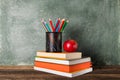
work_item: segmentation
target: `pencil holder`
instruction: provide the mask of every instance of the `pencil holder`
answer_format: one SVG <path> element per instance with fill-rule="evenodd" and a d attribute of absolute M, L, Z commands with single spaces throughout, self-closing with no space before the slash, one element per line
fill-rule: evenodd
<path fill-rule="evenodd" d="M 46 32 L 46 52 L 62 52 L 62 32 Z"/>

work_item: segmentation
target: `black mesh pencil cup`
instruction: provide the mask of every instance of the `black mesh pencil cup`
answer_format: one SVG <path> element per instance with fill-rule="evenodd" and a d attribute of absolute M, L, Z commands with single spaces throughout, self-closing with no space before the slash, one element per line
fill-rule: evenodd
<path fill-rule="evenodd" d="M 46 32 L 46 52 L 62 52 L 62 32 Z"/>

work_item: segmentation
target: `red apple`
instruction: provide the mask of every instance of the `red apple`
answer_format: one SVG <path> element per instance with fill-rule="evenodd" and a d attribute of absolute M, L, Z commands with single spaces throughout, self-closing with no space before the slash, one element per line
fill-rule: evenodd
<path fill-rule="evenodd" d="M 66 52 L 75 52 L 77 50 L 78 46 L 77 42 L 74 40 L 68 40 L 64 42 L 63 47 Z"/>

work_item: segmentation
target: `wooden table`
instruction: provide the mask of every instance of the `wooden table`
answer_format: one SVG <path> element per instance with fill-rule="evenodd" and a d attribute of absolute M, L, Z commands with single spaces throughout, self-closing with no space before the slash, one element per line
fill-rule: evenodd
<path fill-rule="evenodd" d="M 34 71 L 32 66 L 0 66 L 0 80 L 120 80 L 120 66 L 108 66 L 98 67 L 94 67 L 94 71 L 90 73 L 80 76 L 73 78 L 69 78 L 60 76 L 47 73 L 36 71 Z"/>

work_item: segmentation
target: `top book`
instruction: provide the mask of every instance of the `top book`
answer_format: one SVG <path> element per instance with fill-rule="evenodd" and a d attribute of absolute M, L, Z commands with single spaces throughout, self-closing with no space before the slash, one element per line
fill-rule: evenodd
<path fill-rule="evenodd" d="M 36 56 L 38 57 L 47 58 L 57 59 L 64 60 L 69 60 L 78 59 L 82 57 L 82 53 L 80 52 L 58 52 L 60 53 L 56 52 L 58 53 L 50 52 L 38 51 Z"/>

